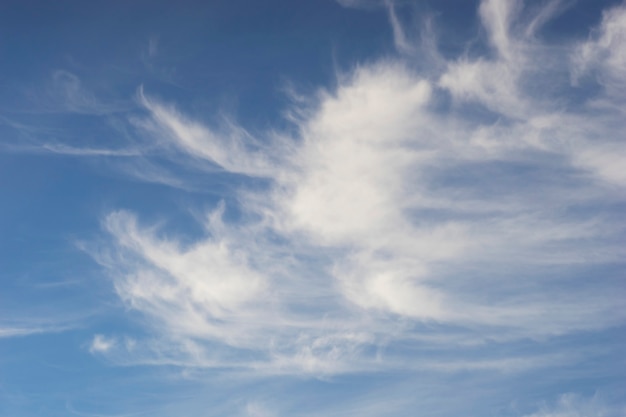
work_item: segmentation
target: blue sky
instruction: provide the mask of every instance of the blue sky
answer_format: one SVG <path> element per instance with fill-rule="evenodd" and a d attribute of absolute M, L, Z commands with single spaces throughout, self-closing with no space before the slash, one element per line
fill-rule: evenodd
<path fill-rule="evenodd" d="M 297 417 L 337 416 L 616 417 L 626 415 L 626 276 L 626 145 L 626 3 L 584 0 L 380 1 L 375 0 L 221 1 L 167 2 L 4 1 L 0 6 L 0 416 L 177 416 Z"/>

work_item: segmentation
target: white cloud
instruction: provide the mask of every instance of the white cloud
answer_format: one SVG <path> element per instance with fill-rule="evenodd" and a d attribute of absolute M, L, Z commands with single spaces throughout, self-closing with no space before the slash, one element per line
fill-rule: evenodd
<path fill-rule="evenodd" d="M 91 342 L 88 350 L 92 353 L 106 354 L 112 349 L 116 347 L 117 343 L 116 339 L 107 337 L 100 334 L 96 334 L 93 338 Z"/>
<path fill-rule="evenodd" d="M 575 81 L 582 76 L 591 71 L 596 71 L 597 79 L 605 88 L 607 93 L 611 98 L 623 103 L 626 92 L 626 7 L 622 5 L 604 11 L 602 21 L 599 27 L 586 42 L 581 43 L 572 55 L 574 64 L 572 71 Z"/>
<path fill-rule="evenodd" d="M 236 189 L 242 220 L 235 224 L 224 219 L 228 209 L 224 204 L 207 214 L 203 237 L 188 245 L 164 233 L 165 227 L 140 227 L 135 215 L 124 211 L 110 213 L 103 225 L 113 238 L 113 258 L 101 262 L 111 269 L 118 295 L 131 307 L 145 314 L 160 339 L 135 346 L 132 353 L 154 363 L 180 363 L 199 366 L 241 366 L 269 373 L 330 374 L 402 364 L 402 357 L 385 360 L 373 352 L 391 340 L 410 340 L 417 325 L 478 329 L 491 338 L 546 337 L 584 330 L 596 330 L 623 323 L 626 318 L 612 283 L 600 276 L 591 288 L 579 277 L 578 268 L 623 260 L 624 224 L 610 207 L 624 203 L 622 188 L 625 184 L 620 147 L 623 118 L 604 107 L 587 112 L 565 108 L 558 92 L 538 89 L 570 68 L 567 51 L 556 55 L 557 64 L 543 65 L 543 47 L 536 38 L 540 26 L 561 7 L 554 1 L 522 20 L 522 3 L 486 0 L 478 11 L 496 57 L 460 58 L 420 73 L 405 58 L 361 65 L 342 78 L 334 91 L 320 91 L 313 107 L 293 109 L 296 135 L 270 133 L 257 139 L 241 127 L 225 121 L 218 129 L 184 115 L 180 110 L 139 92 L 139 100 L 147 113 L 144 119 L 132 121 L 137 129 L 179 160 L 204 170 L 216 169 L 264 181 L 260 189 Z M 606 12 L 598 40 L 585 50 L 607 42 L 617 52 L 625 41 L 616 35 L 621 8 Z M 517 368 L 515 357 L 464 365 Z M 481 117 L 465 109 L 476 104 L 490 111 Z M 619 57 L 605 57 L 604 65 L 616 69 Z M 441 110 L 447 97 L 456 99 L 450 111 Z M 616 102 L 612 93 L 600 93 L 600 100 Z M 612 82 L 622 82 L 625 75 L 615 69 Z M 550 280 L 556 269 L 560 285 Z M 176 347 L 163 348 L 167 339 Z"/>
<path fill-rule="evenodd" d="M 52 331 L 49 329 L 37 327 L 0 327 L 0 338 L 4 338 L 25 336 L 47 332 Z"/>
<path fill-rule="evenodd" d="M 392 1 L 386 1 L 388 9 L 389 19 L 393 32 L 393 36 L 395 45 L 398 51 L 402 53 L 406 53 L 410 54 L 416 50 L 409 40 L 401 23 L 396 13 L 395 6 Z"/>
<path fill-rule="evenodd" d="M 78 148 L 69 146 L 62 144 L 49 144 L 41 145 L 41 149 L 50 152 L 63 155 L 86 156 L 109 156 L 122 157 L 139 156 L 140 154 L 139 150 L 125 149 L 109 149 L 87 148 Z M 32 149 L 36 150 L 37 148 Z"/>
<path fill-rule="evenodd" d="M 147 261 L 176 280 L 179 285 L 174 287 L 163 282 L 164 288 L 168 288 L 167 293 L 172 294 L 178 291 L 185 291 L 190 301 L 197 303 L 207 309 L 211 315 L 219 317 L 223 312 L 260 295 L 264 285 L 263 280 L 246 266 L 245 254 L 232 250 L 226 241 L 217 236 L 217 241 L 213 243 L 209 240 L 187 250 L 181 250 L 172 243 L 155 239 L 138 231 L 134 218 L 123 212 L 110 214 L 107 220 L 107 229 L 117 238 L 120 245 L 136 252 Z M 221 212 L 212 213 L 209 225 L 213 233 L 219 232 Z M 136 289 L 138 297 L 142 297 L 146 291 L 150 291 L 149 285 L 138 285 Z"/>
<path fill-rule="evenodd" d="M 12 311 L 5 314 L 6 317 L 12 316 L 21 318 L 17 320 L 0 320 L 0 339 L 5 338 L 22 337 L 40 334 L 64 332 L 77 327 L 82 318 L 72 317 L 65 315 L 54 317 L 47 316 L 35 317 L 26 317 L 29 315 L 23 312 L 17 311 Z"/>
<path fill-rule="evenodd" d="M 151 119 L 140 123 L 139 127 L 149 131 L 156 137 L 161 136 L 166 143 L 170 142 L 175 145 L 181 150 L 195 157 L 210 161 L 228 171 L 249 175 L 268 175 L 269 163 L 266 159 L 265 155 L 259 152 L 249 151 L 250 147 L 259 147 L 260 145 L 243 129 L 228 123 L 224 132 L 217 133 L 200 124 L 190 120 L 182 115 L 173 108 L 162 104 L 156 100 L 147 97 L 141 87 L 138 94 L 139 102 L 151 113 Z"/>
<path fill-rule="evenodd" d="M 419 151 L 409 149 L 405 144 L 425 120 L 420 118 L 420 110 L 428 101 L 431 88 L 428 82 L 416 79 L 404 68 L 381 65 L 377 67 L 358 69 L 352 80 L 338 90 L 336 95 L 326 97 L 314 117 L 302 126 L 303 144 L 293 157 L 292 163 L 296 168 L 294 174 L 286 178 L 278 189 L 276 204 L 283 210 L 288 227 L 304 231 L 330 243 L 346 243 L 371 239 L 382 228 L 388 230 L 403 226 L 400 212 L 403 206 L 396 204 L 398 199 L 403 199 L 403 175 L 419 157 Z"/>
<path fill-rule="evenodd" d="M 550 2 L 536 13 L 536 18 L 528 24 L 521 25 L 520 11 L 522 7 L 522 1 L 486 0 L 480 3 L 479 13 L 483 26 L 486 30 L 489 42 L 494 53 L 492 58 L 479 57 L 473 58 L 463 56 L 457 60 L 448 63 L 448 69 L 439 80 L 439 85 L 448 90 L 455 99 L 462 102 L 469 101 L 483 106 L 496 113 L 509 117 L 518 118 L 526 116 L 530 111 L 541 111 L 536 108 L 538 102 L 531 103 L 522 91 L 523 77 L 527 74 L 532 74 L 536 60 L 542 56 L 541 46 L 529 41 L 528 37 L 532 31 L 531 27 L 539 25 L 536 19 L 540 19 L 554 7 Z M 545 60 L 542 65 L 547 65 L 549 61 Z"/>

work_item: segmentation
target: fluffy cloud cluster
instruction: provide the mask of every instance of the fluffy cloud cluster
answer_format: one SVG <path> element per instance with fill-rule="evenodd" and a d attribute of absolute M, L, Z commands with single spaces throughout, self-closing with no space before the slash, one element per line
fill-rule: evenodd
<path fill-rule="evenodd" d="M 539 41 L 539 30 L 561 7 L 552 1 L 531 16 L 518 1 L 484 0 L 478 10 L 491 50 L 488 56 L 464 56 L 446 62 L 435 50 L 417 71 L 411 54 L 357 67 L 341 78 L 335 91 L 321 91 L 304 107 L 293 109 L 294 132 L 272 132 L 258 138 L 232 122 L 217 130 L 140 91 L 139 98 L 147 117 L 133 122 L 138 132 L 199 169 L 218 169 L 237 178 L 254 178 L 257 185 L 252 188 L 233 178 L 241 221 L 226 221 L 229 207 L 221 203 L 203 221 L 205 238 L 186 244 L 138 221 L 134 214 L 122 211 L 109 214 L 103 225 L 113 238 L 111 253 L 98 257 L 111 271 L 119 297 L 149 320 L 156 337 L 140 345 L 104 344 L 103 335 L 94 340 L 93 350 L 121 357 L 120 348 L 135 359 L 201 366 L 244 367 L 274 372 L 309 372 L 319 374 L 406 365 L 401 354 L 384 351 L 390 341 L 415 340 L 425 344 L 477 342 L 469 333 L 491 338 L 541 337 L 617 325 L 626 318 L 610 278 L 594 275 L 594 286 L 579 271 L 595 266 L 621 262 L 624 258 L 624 223 L 618 212 L 625 202 L 626 156 L 623 146 L 626 51 L 626 9 L 622 5 L 606 11 L 598 28 L 584 41 L 574 45 L 547 45 Z M 410 44 L 391 8 L 392 22 L 400 52 L 417 51 L 430 41 Z M 566 99 L 577 89 L 589 88 L 590 83 L 599 88 L 584 102 Z"/>

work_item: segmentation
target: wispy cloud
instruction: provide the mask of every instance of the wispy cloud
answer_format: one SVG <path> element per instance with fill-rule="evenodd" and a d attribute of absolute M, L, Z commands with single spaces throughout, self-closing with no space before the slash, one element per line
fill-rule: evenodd
<path fill-rule="evenodd" d="M 51 77 L 52 81 L 48 93 L 48 101 L 47 106 L 49 111 L 57 111 L 70 112 L 82 114 L 103 115 L 129 110 L 129 103 L 105 101 L 101 100 L 91 91 L 84 87 L 80 78 L 75 73 L 60 69 L 54 71 Z M 46 104 L 45 100 L 42 104 Z M 45 106 L 42 110 L 46 110 Z"/>
<path fill-rule="evenodd" d="M 120 157 L 137 156 L 141 155 L 141 152 L 137 150 L 111 149 L 85 148 L 72 147 L 62 144 L 55 144 L 47 143 L 38 148 L 34 148 L 32 150 L 39 149 L 53 153 L 65 155 L 82 156 L 111 156 Z"/>
<path fill-rule="evenodd" d="M 112 338 L 108 338 L 100 334 L 96 334 L 93 338 L 89 347 L 89 351 L 92 353 L 106 353 L 116 346 L 117 343 L 116 340 Z"/>
<path fill-rule="evenodd" d="M 57 70 L 52 74 L 53 84 L 53 90 L 56 96 L 60 101 L 68 110 L 81 113 L 85 112 L 87 113 L 100 112 L 99 105 L 97 100 L 94 95 L 88 92 L 82 87 L 80 79 L 75 75 L 67 71 L 61 70 Z"/>
<path fill-rule="evenodd" d="M 392 2 L 386 3 L 397 49 L 403 55 L 357 66 L 341 75 L 334 90 L 323 90 L 288 109 L 294 129 L 254 133 L 228 119 L 210 125 L 139 89 L 136 100 L 144 113 L 129 117 L 129 127 L 140 139 L 132 150 L 81 149 L 63 145 L 45 145 L 49 151 L 69 154 L 138 157 L 134 176 L 184 188 L 184 179 L 159 169 L 142 147 L 148 144 L 163 158 L 197 173 L 216 172 L 233 177 L 231 206 L 221 202 L 199 222 L 204 236 L 192 242 L 167 233 L 167 226 L 145 225 L 137 214 L 121 210 L 108 214 L 102 224 L 112 241 L 94 255 L 110 272 L 118 295 L 129 307 L 145 315 L 153 338 L 125 344 L 98 334 L 90 349 L 121 361 L 251 369 L 265 374 L 296 373 L 319 375 L 405 367 L 411 356 L 386 347 L 422 334 L 421 345 L 440 346 L 459 339 L 483 342 L 546 338 L 621 325 L 626 319 L 614 281 L 599 274 L 591 286 L 580 269 L 624 262 L 624 226 L 619 209 L 624 203 L 623 117 L 621 88 L 624 84 L 624 5 L 606 11 L 597 29 L 582 43 L 547 44 L 541 40 L 541 27 L 566 6 L 555 0 L 529 11 L 518 1 L 483 0 L 477 12 L 487 37 L 485 54 L 444 59 L 430 30 L 414 42 L 403 28 Z M 463 357 L 429 366 L 442 372 L 461 369 L 527 369 L 550 362 L 533 354 L 465 361 Z M 68 108 L 87 112 L 99 107 L 73 75 L 57 74 Z M 575 87 L 561 76 L 569 72 L 579 81 L 588 76 L 605 87 L 583 103 L 567 101 Z M 429 50 L 428 58 L 416 64 L 416 51 Z M 230 209 L 239 213 L 238 221 L 229 220 Z M 157 169 L 141 170 L 142 162 Z"/>
<path fill-rule="evenodd" d="M 262 143 L 258 142 L 242 128 L 226 121 L 223 131 L 217 132 L 187 118 L 171 106 L 165 105 L 154 99 L 148 98 L 140 87 L 138 94 L 139 101 L 150 114 L 150 119 L 135 122 L 139 127 L 151 133 L 153 138 L 161 140 L 165 143 L 170 143 L 191 156 L 209 161 L 221 168 L 234 173 L 256 176 L 266 174 L 271 169 L 268 161 L 269 155 L 260 152 L 258 148 L 263 147 Z"/>
<path fill-rule="evenodd" d="M 50 323 L 42 322 L 38 323 L 32 320 L 29 321 L 14 323 L 0 322 L 0 339 L 5 338 L 21 337 L 47 333 L 56 333 L 66 331 L 75 327 L 75 324 L 61 323 Z"/>
<path fill-rule="evenodd" d="M 393 35 L 394 43 L 398 51 L 402 53 L 406 53 L 410 54 L 416 50 L 409 40 L 401 23 L 397 15 L 394 2 L 389 0 L 386 3 L 388 10 L 389 17 L 389 21 L 393 31 Z"/>
<path fill-rule="evenodd" d="M 555 404 L 550 405 L 544 404 L 539 411 L 528 415 L 525 417 L 605 417 L 609 417 L 622 415 L 625 409 L 617 409 L 608 405 L 602 400 L 601 396 L 597 395 L 589 399 L 571 393 L 560 395 Z"/>
<path fill-rule="evenodd" d="M 16 337 L 48 332 L 52 330 L 46 328 L 40 327 L 0 327 L 0 338 Z"/>
<path fill-rule="evenodd" d="M 612 99 L 622 104 L 626 93 L 626 47 L 624 40 L 626 33 L 626 10 L 622 4 L 607 10 L 603 13 L 601 25 L 590 35 L 589 39 L 578 46 L 573 53 L 573 66 L 572 71 L 575 82 L 588 73 L 594 73 L 593 79 L 601 84 L 605 89 L 606 94 Z"/>

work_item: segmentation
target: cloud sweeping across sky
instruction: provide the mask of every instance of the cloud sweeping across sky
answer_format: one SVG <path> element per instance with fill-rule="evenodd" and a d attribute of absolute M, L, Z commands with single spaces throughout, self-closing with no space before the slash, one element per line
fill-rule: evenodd
<path fill-rule="evenodd" d="M 106 35 L 115 13 L 140 13 L 140 6 L 113 5 L 107 12 L 68 2 L 73 14 L 56 17 L 21 45 L 3 44 L 10 57 L 14 48 L 34 48 L 38 69 L 19 74 L 19 63 L 4 69 L 0 115 L 2 192 L 9 203 L 1 210 L 5 264 L 0 329 L 0 415 L 46 415 L 269 416 L 436 416 L 617 417 L 626 412 L 624 347 L 626 231 L 626 4 L 618 2 L 487 0 L 463 4 L 352 0 L 348 1 L 259 6 L 258 14 L 220 1 L 210 6 L 160 4 L 137 24 L 122 18 L 117 35 Z M 57 37 L 69 52 L 62 58 L 35 48 L 63 20 L 70 26 Z M 76 22 L 95 13 L 104 16 L 91 32 Z M 21 19 L 43 18 L 27 7 L 7 6 Z M 81 31 L 103 51 L 99 56 L 73 37 Z"/>

